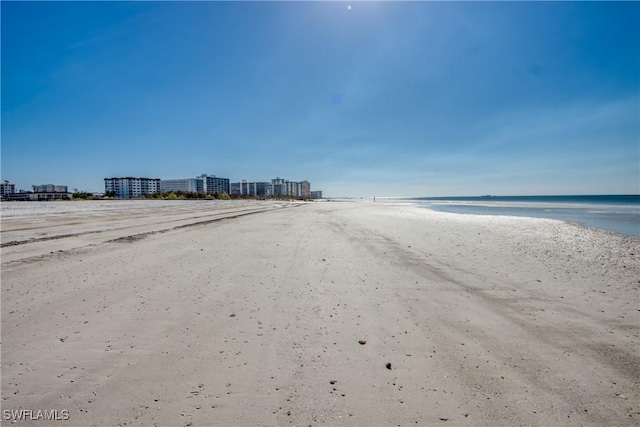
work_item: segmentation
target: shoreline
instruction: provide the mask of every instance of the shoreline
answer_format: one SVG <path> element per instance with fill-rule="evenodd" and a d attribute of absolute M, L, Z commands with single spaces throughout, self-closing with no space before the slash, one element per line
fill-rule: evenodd
<path fill-rule="evenodd" d="M 640 237 L 640 209 L 637 205 L 585 204 L 554 204 L 543 202 L 521 202 L 517 203 L 509 202 L 454 201 L 420 202 L 410 201 L 406 203 L 396 203 L 400 205 L 410 205 L 438 212 L 453 214 L 489 216 L 517 217 L 535 219 L 547 219 L 561 221 L 581 226 L 633 237 Z"/>
<path fill-rule="evenodd" d="M 622 236 L 634 238 L 640 238 L 640 223 L 625 226 L 621 226 L 617 223 L 602 225 L 601 222 L 588 219 L 569 219 L 570 215 L 565 215 L 566 218 L 561 217 L 543 216 L 544 215 L 537 216 L 525 213 L 520 214 L 494 213 L 475 213 L 471 212 L 467 213 L 442 210 L 435 208 L 424 206 L 421 208 L 443 213 L 458 215 L 493 216 L 509 218 L 542 219 L 553 221 L 557 221 L 593 230 L 612 234 Z M 555 208 L 558 209 L 565 209 L 563 208 Z"/>
<path fill-rule="evenodd" d="M 639 299 L 640 279 L 640 239 L 610 234 L 552 220 L 447 214 L 420 208 L 379 203 L 253 203 L 198 206 L 182 202 L 159 210 L 138 205 L 126 210 L 101 210 L 2 217 L 2 244 L 16 240 L 20 244 L 2 247 L 2 410 L 68 409 L 67 425 L 213 425 L 345 425 L 402 424 L 493 425 L 637 425 L 640 415 Z M 16 425 L 37 425 L 37 421 L 18 421 Z"/>

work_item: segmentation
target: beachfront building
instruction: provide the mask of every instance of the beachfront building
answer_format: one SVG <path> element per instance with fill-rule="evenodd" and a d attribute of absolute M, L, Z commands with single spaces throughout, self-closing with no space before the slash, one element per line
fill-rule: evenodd
<path fill-rule="evenodd" d="M 324 196 L 322 196 L 322 191 L 320 190 L 316 191 L 311 191 L 310 194 L 311 198 L 314 199 L 320 199 Z"/>
<path fill-rule="evenodd" d="M 294 182 L 280 178 L 279 176 L 272 180 L 271 186 L 272 190 L 272 195 L 276 197 L 286 196 L 293 197 L 302 197 L 302 186 L 300 182 Z"/>
<path fill-rule="evenodd" d="M 105 194 L 114 194 L 118 198 L 127 198 L 138 197 L 149 194 L 157 193 L 160 188 L 160 178 L 145 178 L 123 177 L 105 178 Z"/>
<path fill-rule="evenodd" d="M 301 188 L 301 196 L 303 199 L 307 199 L 311 198 L 310 182 L 305 180 L 300 182 Z"/>
<path fill-rule="evenodd" d="M 36 185 L 32 186 L 33 191 L 21 191 L 16 193 L 14 187 L 14 192 L 5 194 L 3 193 L 2 197 L 4 200 L 21 201 L 45 201 L 64 200 L 68 200 L 72 198 L 72 194 L 68 192 L 67 187 L 62 185 L 44 184 L 46 185 Z"/>
<path fill-rule="evenodd" d="M 68 192 L 68 188 L 67 186 L 48 184 L 44 184 L 46 185 L 39 185 L 35 186 L 34 190 L 36 190 L 33 192 L 42 193 L 66 193 Z"/>
<path fill-rule="evenodd" d="M 3 200 L 20 201 L 48 201 L 65 200 L 69 200 L 72 198 L 72 194 L 68 192 L 28 192 L 24 191 L 5 196 Z"/>
<path fill-rule="evenodd" d="M 255 191 L 255 196 L 260 197 L 266 197 L 271 195 L 270 184 L 267 182 L 255 182 L 253 188 Z"/>
<path fill-rule="evenodd" d="M 270 183 L 266 182 L 247 182 L 245 179 L 240 182 L 230 184 L 230 194 L 237 196 L 265 197 L 270 195 Z"/>
<path fill-rule="evenodd" d="M 307 198 L 311 197 L 310 185 L 309 181 L 295 182 L 277 177 L 268 182 L 248 182 L 244 180 L 230 185 L 231 195 L 240 196 L 265 197 L 286 197 Z"/>
<path fill-rule="evenodd" d="M 271 180 L 271 195 L 275 197 L 280 197 L 284 195 L 285 195 L 286 188 L 285 184 L 285 180 L 278 177 L 275 177 L 277 178 Z"/>
<path fill-rule="evenodd" d="M 180 179 L 160 180 L 160 184 L 159 189 L 161 193 L 170 192 L 177 192 L 179 191 L 187 193 L 193 193 L 204 194 L 204 178 L 187 178 L 185 179 Z"/>
<path fill-rule="evenodd" d="M 301 183 L 299 182 L 294 182 L 286 181 L 285 185 L 286 187 L 286 193 L 288 196 L 295 197 L 302 197 L 302 192 Z"/>
<path fill-rule="evenodd" d="M 2 183 L 0 183 L 0 193 L 3 198 L 11 195 L 15 193 L 16 193 L 15 188 L 15 184 L 10 183 L 10 182 L 6 180 Z"/>
<path fill-rule="evenodd" d="M 303 197 L 302 186 L 302 182 L 295 182 L 283 179 L 277 177 L 274 179 L 272 179 L 272 194 L 277 197 L 279 196 L 298 197 Z M 309 186 L 310 189 L 310 183 Z"/>
<path fill-rule="evenodd" d="M 69 200 L 72 198 L 72 194 L 68 192 L 62 192 L 58 191 L 56 192 L 41 192 L 27 193 L 30 201 L 44 201 L 65 200 Z"/>
<path fill-rule="evenodd" d="M 211 175 L 204 174 L 198 177 L 203 180 L 204 192 L 207 194 L 213 195 L 225 193 L 230 195 L 230 180 L 226 178 L 222 178 Z"/>

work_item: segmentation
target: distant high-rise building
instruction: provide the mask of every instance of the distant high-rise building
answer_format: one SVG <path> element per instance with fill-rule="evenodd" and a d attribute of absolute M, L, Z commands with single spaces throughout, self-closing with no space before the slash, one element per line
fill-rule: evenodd
<path fill-rule="evenodd" d="M 267 196 L 278 197 L 285 197 L 310 198 L 310 183 L 307 181 L 295 182 L 277 177 L 268 182 L 248 182 L 245 180 L 236 183 L 232 183 L 230 189 L 232 195 L 246 195 L 256 197 L 263 197 Z"/>
<path fill-rule="evenodd" d="M 255 182 L 254 185 L 255 191 L 255 195 L 259 197 L 263 197 L 270 196 L 271 194 L 270 188 L 270 184 L 267 182 Z"/>
<path fill-rule="evenodd" d="M 276 179 L 272 179 L 271 184 L 271 195 L 275 197 L 278 197 L 286 195 L 286 189 L 285 180 L 278 177 L 274 178 Z"/>
<path fill-rule="evenodd" d="M 195 193 L 204 194 L 204 179 L 200 177 L 200 178 L 173 179 L 167 180 L 160 180 L 159 190 L 164 193 L 173 191 L 174 192 L 180 191 L 188 193 Z"/>
<path fill-rule="evenodd" d="M 117 178 L 105 178 L 105 193 L 109 194 L 109 193 L 114 192 L 117 198 L 126 198 L 139 197 L 144 195 L 156 193 L 159 191 L 160 183 L 160 178 L 143 178 L 125 177 Z"/>
<path fill-rule="evenodd" d="M 270 183 L 266 182 L 247 182 L 245 179 L 240 182 L 232 183 L 230 185 L 230 194 L 237 196 L 265 197 L 270 195 Z"/>
<path fill-rule="evenodd" d="M 213 195 L 223 193 L 230 194 L 231 191 L 229 179 L 216 177 L 215 175 L 210 175 L 204 174 L 198 177 L 203 179 L 204 187 L 204 193 Z"/>
<path fill-rule="evenodd" d="M 320 199 L 323 197 L 321 189 L 317 191 L 311 191 L 310 194 L 312 199 Z"/>
<path fill-rule="evenodd" d="M 241 195 L 241 183 L 239 182 L 235 182 L 237 183 L 230 183 L 230 195 L 238 196 Z"/>
<path fill-rule="evenodd" d="M 302 192 L 301 183 L 297 182 L 285 181 L 286 195 L 292 197 L 302 197 Z"/>
<path fill-rule="evenodd" d="M 305 180 L 300 183 L 301 185 L 301 197 L 305 199 L 307 199 L 311 197 L 310 182 Z"/>
<path fill-rule="evenodd" d="M 41 185 L 35 186 L 35 192 L 42 193 L 66 193 L 68 192 L 68 188 L 67 186 L 48 184 L 44 184 L 46 185 Z"/>
<path fill-rule="evenodd" d="M 5 180 L 3 183 L 0 183 L 0 193 L 3 197 L 8 196 L 15 193 L 15 184 L 10 183 L 10 182 Z"/>

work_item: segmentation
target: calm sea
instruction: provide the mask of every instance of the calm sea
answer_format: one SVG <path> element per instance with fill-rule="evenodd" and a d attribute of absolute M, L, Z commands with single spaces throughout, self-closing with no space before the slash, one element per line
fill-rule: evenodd
<path fill-rule="evenodd" d="M 435 210 L 454 213 L 489 215 L 503 215 L 554 219 L 561 220 L 633 236 L 640 236 L 640 195 L 582 195 L 578 196 L 494 196 L 472 197 L 427 197 L 404 199 L 408 202 L 413 203 Z"/>

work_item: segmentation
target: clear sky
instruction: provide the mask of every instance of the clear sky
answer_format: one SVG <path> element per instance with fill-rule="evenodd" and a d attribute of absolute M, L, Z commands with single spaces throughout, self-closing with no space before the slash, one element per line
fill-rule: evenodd
<path fill-rule="evenodd" d="M 418 196 L 640 193 L 640 2 L 545 2 L 121 2 L 1 2 L 2 109 L 1 177 L 28 191 L 32 184 L 58 184 L 89 191 L 104 191 L 104 177 L 120 176 L 185 178 L 207 173 L 236 180 L 267 181 L 278 176 L 294 181 L 309 180 L 313 189 L 332 196 Z"/>

